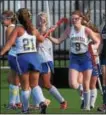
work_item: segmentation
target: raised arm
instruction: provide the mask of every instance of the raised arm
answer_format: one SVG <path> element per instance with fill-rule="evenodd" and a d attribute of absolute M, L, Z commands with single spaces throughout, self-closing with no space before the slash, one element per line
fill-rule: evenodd
<path fill-rule="evenodd" d="M 64 32 L 60 37 L 61 38 L 55 38 L 51 36 L 48 37 L 53 43 L 58 44 L 59 44 L 65 40 L 68 36 L 70 32 L 70 27 L 68 25 Z"/>
<path fill-rule="evenodd" d="M 18 29 L 20 28 L 15 28 L 9 37 L 5 45 L 2 49 L 0 53 L 0 55 L 4 55 L 12 46 L 13 44 L 14 46 L 18 33 Z"/>

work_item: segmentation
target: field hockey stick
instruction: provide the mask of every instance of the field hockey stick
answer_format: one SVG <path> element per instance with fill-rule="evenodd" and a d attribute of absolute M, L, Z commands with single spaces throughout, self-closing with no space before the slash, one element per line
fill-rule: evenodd
<path fill-rule="evenodd" d="M 98 65 L 96 62 L 96 57 L 94 55 L 93 50 L 90 42 L 89 47 L 89 51 L 91 55 L 93 66 L 96 66 L 99 74 L 101 74 L 100 63 L 99 62 L 99 58 L 98 61 Z M 101 93 L 103 96 L 103 91 L 100 79 L 98 76 L 98 85 Z"/>
<path fill-rule="evenodd" d="M 98 58 L 97 68 L 100 76 L 101 75 L 102 75 L 100 64 L 99 56 Z M 99 88 L 101 92 L 102 96 L 103 95 L 103 91 L 101 83 L 99 76 L 97 80 L 98 80 L 98 82 Z"/>
<path fill-rule="evenodd" d="M 50 16 L 50 10 L 49 5 L 49 1 L 45 1 L 46 3 L 46 10 L 48 18 L 48 26 L 50 29 L 51 24 L 50 21 L 51 23 L 50 19 L 51 21 Z"/>
<path fill-rule="evenodd" d="M 61 18 L 53 27 L 48 30 L 44 36 L 44 38 L 49 37 L 47 36 L 51 33 L 59 26 L 64 22 L 64 23 L 68 23 L 68 19 L 66 18 Z"/>

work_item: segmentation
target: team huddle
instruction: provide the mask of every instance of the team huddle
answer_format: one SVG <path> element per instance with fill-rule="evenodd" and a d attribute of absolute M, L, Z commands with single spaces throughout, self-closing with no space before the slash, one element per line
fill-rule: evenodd
<path fill-rule="evenodd" d="M 67 101 L 60 93 L 56 87 L 51 83 L 51 73 L 54 72 L 53 53 L 53 43 L 58 44 L 62 43 L 65 39 L 70 39 L 69 70 L 69 86 L 79 91 L 79 95 L 81 99 L 81 109 L 86 110 L 84 111 L 89 111 L 95 107 L 96 97 L 97 99 L 97 93 L 96 84 L 99 76 L 98 65 L 100 65 L 99 58 L 100 56 L 101 65 L 103 72 L 102 71 L 103 81 L 103 104 L 100 108 L 99 106 L 97 111 L 106 112 L 106 50 L 105 52 L 106 44 L 106 24 L 101 32 L 91 23 L 90 19 L 87 14 L 83 14 L 81 11 L 77 11 L 72 12 L 71 17 L 68 22 L 66 28 L 59 38 L 54 38 L 51 34 L 46 38 L 43 37 L 47 32 L 49 28 L 48 25 L 48 18 L 46 13 L 42 12 L 38 13 L 36 23 L 36 28 L 32 23 L 31 18 L 31 14 L 29 10 L 25 8 L 21 8 L 15 14 L 11 11 L 4 11 L 1 16 L 2 24 L 6 27 L 6 43 L 0 52 L 0 56 L 4 55 L 8 50 L 8 62 L 11 69 L 10 73 L 8 74 L 9 92 L 9 103 L 7 107 L 9 109 L 14 109 L 21 108 L 23 113 L 28 113 L 32 107 L 33 109 L 37 107 L 40 111 L 41 114 L 46 114 L 46 110 L 49 105 L 52 102 L 44 96 L 41 88 L 39 85 L 39 78 L 42 78 L 42 83 L 43 87 L 47 89 L 50 93 L 60 104 L 60 109 L 66 110 L 68 106 Z M 31 97 L 33 101 L 32 105 L 28 102 Z M 18 92 L 21 86 L 21 94 Z M 16 24 L 17 20 L 19 24 Z"/>

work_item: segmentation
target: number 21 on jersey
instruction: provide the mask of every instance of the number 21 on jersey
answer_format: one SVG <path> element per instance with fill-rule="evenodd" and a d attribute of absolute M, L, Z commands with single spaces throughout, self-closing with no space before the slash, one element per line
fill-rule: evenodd
<path fill-rule="evenodd" d="M 33 38 L 31 39 L 24 38 L 23 41 L 23 45 L 24 51 L 30 50 L 34 50 L 35 48 L 35 40 Z"/>

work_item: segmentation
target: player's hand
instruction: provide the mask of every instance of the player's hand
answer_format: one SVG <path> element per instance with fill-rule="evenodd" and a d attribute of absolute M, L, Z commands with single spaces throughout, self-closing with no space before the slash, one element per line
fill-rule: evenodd
<path fill-rule="evenodd" d="M 52 25 L 50 28 L 50 29 L 55 30 L 57 26 L 58 25 Z"/>
<path fill-rule="evenodd" d="M 51 33 L 48 35 L 48 39 L 51 39 L 52 35 L 52 33 Z"/>

